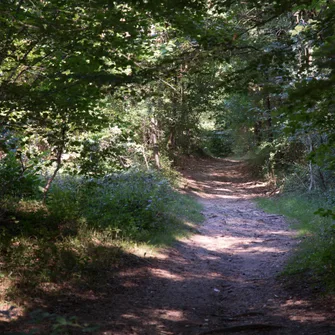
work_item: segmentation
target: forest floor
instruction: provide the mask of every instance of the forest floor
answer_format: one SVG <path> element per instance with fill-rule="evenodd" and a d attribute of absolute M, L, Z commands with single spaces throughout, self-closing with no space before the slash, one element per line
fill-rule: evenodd
<path fill-rule="evenodd" d="M 151 257 L 128 256 L 128 261 L 116 271 L 102 279 L 101 284 L 95 282 L 94 289 L 70 287 L 43 299 L 50 312 L 62 315 L 75 315 L 82 320 L 100 325 L 98 335 L 149 335 L 262 334 L 335 334 L 334 304 L 330 298 L 323 297 L 309 285 L 278 276 L 299 241 L 282 216 L 265 213 L 252 202 L 253 198 L 265 195 L 268 189 L 266 184 L 251 177 L 243 162 L 226 159 L 189 159 L 182 170 L 185 180 L 185 192 L 190 193 L 203 205 L 204 222 L 198 226 L 196 233 L 175 243 L 172 247 L 161 250 L 159 254 Z"/>

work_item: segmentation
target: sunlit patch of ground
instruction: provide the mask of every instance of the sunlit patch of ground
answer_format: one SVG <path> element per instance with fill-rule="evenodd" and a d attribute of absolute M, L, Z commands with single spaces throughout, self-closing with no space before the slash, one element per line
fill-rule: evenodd
<path fill-rule="evenodd" d="M 326 318 L 325 314 L 320 311 L 313 310 L 313 307 L 309 301 L 303 300 L 292 299 L 288 299 L 284 304 L 281 304 L 281 307 L 289 310 L 293 310 L 290 316 L 290 320 L 297 321 L 302 323 L 311 322 L 322 322 L 326 320 Z"/>
<path fill-rule="evenodd" d="M 151 274 L 156 277 L 160 278 L 164 278 L 175 281 L 183 281 L 184 279 L 184 277 L 170 272 L 170 271 L 163 269 L 151 269 Z"/>

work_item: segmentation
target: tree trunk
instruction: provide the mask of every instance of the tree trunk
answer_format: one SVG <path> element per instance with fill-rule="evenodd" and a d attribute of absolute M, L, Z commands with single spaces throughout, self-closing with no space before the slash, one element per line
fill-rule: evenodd
<path fill-rule="evenodd" d="M 147 170 L 149 170 L 149 165 L 147 156 L 146 152 L 148 141 L 147 125 L 145 120 L 142 124 L 142 143 L 143 141 L 142 148 L 142 154 Z"/>
<path fill-rule="evenodd" d="M 171 127 L 170 130 L 170 134 L 168 139 L 167 148 L 169 150 L 173 151 L 175 148 L 175 127 Z"/>
<path fill-rule="evenodd" d="M 149 165 L 148 160 L 146 154 L 146 149 L 144 145 L 142 147 L 142 153 L 146 166 L 147 170 L 149 170 Z"/>
<path fill-rule="evenodd" d="M 313 165 L 311 159 L 309 162 L 309 172 L 310 176 L 309 191 L 313 191 L 311 190 L 315 189 L 315 181 Z M 309 153 L 311 153 L 313 149 L 313 146 L 312 139 L 310 135 L 308 135 Z"/>
<path fill-rule="evenodd" d="M 151 136 L 153 147 L 154 157 L 156 166 L 159 170 L 161 167 L 159 155 L 159 150 L 157 138 L 157 133 L 156 135 L 157 129 L 157 121 L 153 118 L 151 118 L 151 122 L 152 128 Z"/>
<path fill-rule="evenodd" d="M 43 193 L 43 203 L 46 203 L 47 195 L 51 186 L 51 185 L 55 178 L 58 172 L 61 167 L 62 163 L 62 155 L 64 151 L 65 145 L 65 139 L 66 131 L 64 127 L 63 128 L 61 132 L 61 142 L 58 147 L 57 149 L 56 158 L 55 163 L 56 161 L 56 167 L 54 171 L 48 180 L 44 188 Z"/>
<path fill-rule="evenodd" d="M 261 144 L 262 136 L 261 132 L 262 128 L 262 122 L 260 121 L 256 121 L 254 125 L 254 135 L 256 140 L 256 144 L 259 145 Z"/>
<path fill-rule="evenodd" d="M 60 147 L 59 148 L 56 157 L 56 167 L 54 171 L 48 180 L 47 183 L 44 188 L 43 193 L 43 201 L 44 205 L 46 203 L 47 195 L 51 186 L 51 185 L 55 178 L 58 172 L 61 167 L 63 150 L 65 148 L 62 146 Z"/>
<path fill-rule="evenodd" d="M 266 99 L 267 105 L 267 112 L 268 116 L 267 120 L 268 134 L 268 140 L 271 142 L 273 142 L 274 135 L 273 134 L 272 124 L 271 109 L 271 104 L 270 95 L 268 95 Z"/>

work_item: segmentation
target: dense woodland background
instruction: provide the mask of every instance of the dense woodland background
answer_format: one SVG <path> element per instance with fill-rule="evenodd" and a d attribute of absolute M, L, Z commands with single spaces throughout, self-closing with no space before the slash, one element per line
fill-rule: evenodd
<path fill-rule="evenodd" d="M 0 2 L 0 186 L 1 280 L 7 289 L 1 293 L 4 299 L 29 299 L 28 291 L 42 282 L 56 282 L 93 273 L 114 262 L 121 249 L 136 243 L 159 245 L 184 230 L 183 220 L 200 220 L 198 204 L 174 191 L 179 177 L 174 167 L 182 165 L 184 155 L 244 158 L 255 174 L 268 180 L 272 185 L 273 194 L 281 193 L 274 209 L 299 220 L 309 235 L 290 271 L 319 278 L 331 292 L 335 289 L 335 242 L 334 238 L 335 170 L 335 90 L 335 3 L 327 0 L 267 1 L 192 0 L 176 1 L 30 0 L 5 0 Z M 262 200 L 262 205 L 271 210 L 272 200 Z"/>

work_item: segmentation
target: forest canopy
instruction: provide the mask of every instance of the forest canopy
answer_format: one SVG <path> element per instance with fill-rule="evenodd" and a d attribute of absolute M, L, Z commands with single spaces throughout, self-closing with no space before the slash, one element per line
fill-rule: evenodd
<path fill-rule="evenodd" d="M 4 194 L 14 192 L 6 185 L 15 185 L 16 193 L 21 194 L 18 180 L 38 179 L 42 184 L 44 202 L 54 179 L 59 172 L 96 177 L 135 166 L 164 168 L 177 161 L 184 154 L 206 151 L 215 155 L 254 153 L 258 167 L 273 178 L 303 162 L 308 170 L 305 177 L 309 190 L 321 188 L 325 189 L 335 167 L 333 151 L 334 140 L 334 3 L 330 1 L 138 1 L 8 1 L 1 1 L 0 83 L 1 161 L 3 168 L 2 189 Z M 14 174 L 7 170 L 12 164 L 16 169 Z"/>

